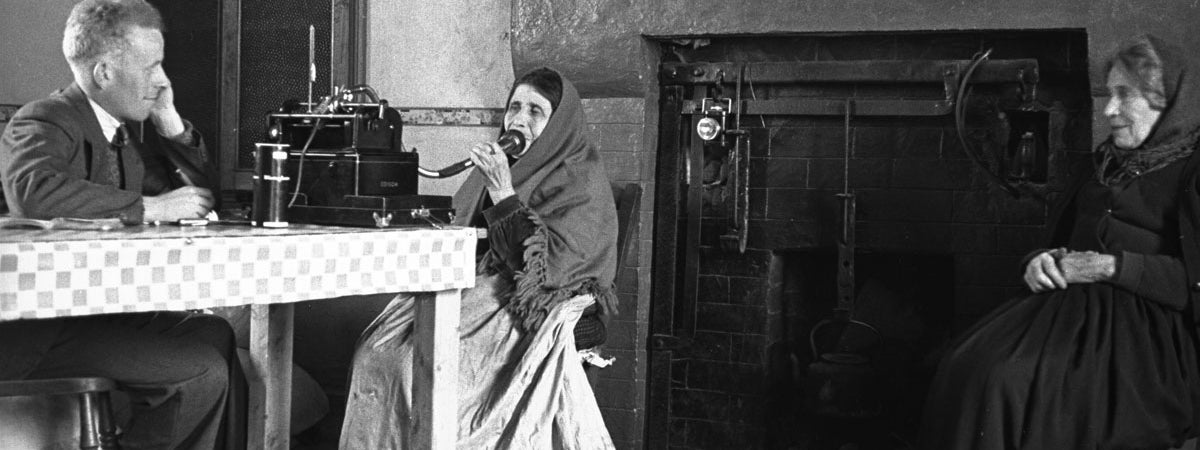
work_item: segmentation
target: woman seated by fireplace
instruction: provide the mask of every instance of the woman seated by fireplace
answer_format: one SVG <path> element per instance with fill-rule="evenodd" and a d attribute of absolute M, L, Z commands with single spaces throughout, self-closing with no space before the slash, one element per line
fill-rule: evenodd
<path fill-rule="evenodd" d="M 572 331 L 584 310 L 613 313 L 617 223 L 613 195 L 597 150 L 587 142 L 585 121 L 579 96 L 572 84 L 550 69 L 538 69 L 518 78 L 509 94 L 503 129 L 520 131 L 526 139 L 526 146 L 517 156 L 507 156 L 496 143 L 480 143 L 471 148 L 470 159 L 476 166 L 454 197 L 457 225 L 486 227 L 488 232 L 477 267 L 476 288 L 465 290 L 461 304 L 458 448 L 612 448 L 612 443 L 583 370 Z M 412 448 L 409 419 L 412 413 L 413 297 L 403 294 L 394 299 L 363 333 L 354 356 L 351 386 L 341 438 L 342 449 Z"/>
<path fill-rule="evenodd" d="M 1195 315 L 1200 294 L 1200 208 L 1200 152 L 1195 152 L 1200 130 L 1200 70 L 1183 50 L 1151 36 L 1142 36 L 1123 46 L 1107 64 L 1107 86 L 1111 97 L 1104 109 L 1112 134 L 1095 152 L 1094 166 L 1075 171 L 1082 179 L 1072 183 L 1051 230 L 1054 249 L 1034 251 L 1024 266 L 1024 281 L 1034 294 L 1002 305 L 961 337 L 940 365 L 927 400 L 921 449 L 1166 449 L 1200 433 L 1200 369 Z"/>

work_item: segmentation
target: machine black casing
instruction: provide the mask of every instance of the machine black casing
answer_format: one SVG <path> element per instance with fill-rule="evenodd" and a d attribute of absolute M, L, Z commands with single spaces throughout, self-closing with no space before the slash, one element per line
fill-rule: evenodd
<path fill-rule="evenodd" d="M 337 225 L 385 227 L 449 222 L 453 214 L 450 204 L 450 197 L 417 195 L 419 154 L 405 151 L 402 142 L 402 123 L 400 114 L 394 109 L 386 106 L 364 106 L 351 112 L 326 114 L 288 111 L 286 107 L 279 111 L 268 114 L 268 133 L 271 142 L 289 144 L 286 168 L 288 179 L 288 220 L 292 222 Z M 391 216 L 390 220 L 379 222 L 375 218 Z M 413 217 L 413 211 L 430 219 Z"/>

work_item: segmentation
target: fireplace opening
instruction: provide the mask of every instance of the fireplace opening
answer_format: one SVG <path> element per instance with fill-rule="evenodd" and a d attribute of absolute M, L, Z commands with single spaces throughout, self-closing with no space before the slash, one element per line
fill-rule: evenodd
<path fill-rule="evenodd" d="M 772 448 L 836 449 L 851 443 L 863 448 L 911 448 L 915 440 L 927 386 L 950 334 L 955 286 L 953 257 L 943 254 L 893 253 L 864 253 L 856 256 L 856 285 L 852 317 L 878 331 L 877 337 L 861 326 L 842 326 L 839 321 L 813 332 L 814 326 L 831 317 L 836 304 L 837 257 L 832 251 L 773 251 L 770 282 L 776 314 L 768 315 L 768 329 L 772 331 L 768 372 L 775 375 L 773 392 L 780 394 L 768 409 L 776 423 L 767 426 Z M 849 417 L 819 410 L 814 403 L 813 387 L 818 387 L 830 377 L 849 378 L 849 389 L 862 388 L 868 392 L 841 392 L 836 395 L 868 397 L 880 406 L 876 414 Z M 869 362 L 869 370 L 840 370 L 839 361 L 818 360 L 812 349 L 814 343 L 818 353 L 847 353 L 861 355 Z"/>
<path fill-rule="evenodd" d="M 861 449 L 911 449 L 918 430 L 926 386 L 947 339 L 1021 291 L 1017 267 L 1023 254 L 1041 245 L 1050 201 L 1062 192 L 1071 161 L 1088 157 L 1091 145 L 1092 100 L 1088 82 L 1087 37 L 1083 30 L 964 30 L 923 32 L 866 32 L 760 36 L 708 36 L 664 41 L 659 76 L 659 145 L 656 161 L 654 278 L 647 411 L 649 440 L 680 448 L 755 448 L 838 449 L 850 443 Z M 804 403 L 815 358 L 808 339 L 814 325 L 831 316 L 838 295 L 835 247 L 845 240 L 857 247 L 855 318 L 871 325 L 882 335 L 878 350 L 863 350 L 865 327 L 844 335 L 831 328 L 826 352 L 870 353 L 879 400 L 879 413 L 869 417 L 832 417 Z M 842 198 L 854 197 L 853 233 L 845 234 Z M 729 132 L 703 140 L 714 122 Z"/>

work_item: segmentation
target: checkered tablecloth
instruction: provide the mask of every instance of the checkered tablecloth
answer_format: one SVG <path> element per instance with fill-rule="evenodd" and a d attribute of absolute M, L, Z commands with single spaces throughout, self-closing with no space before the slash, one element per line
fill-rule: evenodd
<path fill-rule="evenodd" d="M 378 230 L 300 225 L 279 229 L 211 225 L 207 227 L 146 226 L 107 231 L 36 230 L 0 230 L 0 320 L 160 310 L 180 310 L 251 304 L 281 303 L 371 293 L 436 291 L 474 286 L 475 228 Z"/>

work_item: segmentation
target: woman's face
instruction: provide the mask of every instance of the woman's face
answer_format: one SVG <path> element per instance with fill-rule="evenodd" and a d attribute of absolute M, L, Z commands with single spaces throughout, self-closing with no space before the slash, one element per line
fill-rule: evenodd
<path fill-rule="evenodd" d="M 1108 119 L 1114 143 L 1117 147 L 1125 149 L 1134 149 L 1141 145 L 1149 136 L 1155 124 L 1161 115 L 1161 111 L 1151 108 L 1150 103 L 1129 74 L 1121 66 L 1114 66 L 1108 74 L 1107 85 L 1110 98 L 1104 109 L 1104 114 Z"/>
<path fill-rule="evenodd" d="M 529 85 L 523 84 L 517 86 L 513 92 L 504 117 L 504 126 L 506 130 L 516 130 L 522 133 L 526 139 L 526 151 L 541 134 L 553 112 L 550 101 L 544 97 Z"/>

